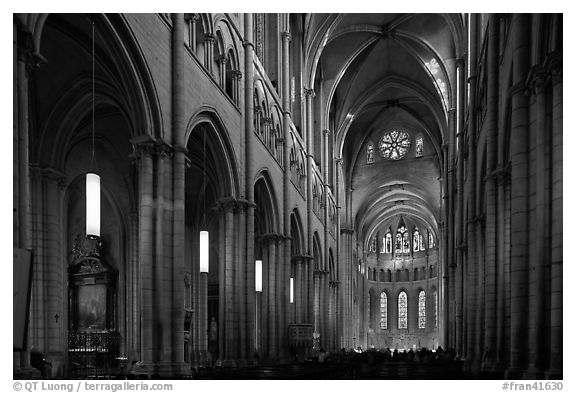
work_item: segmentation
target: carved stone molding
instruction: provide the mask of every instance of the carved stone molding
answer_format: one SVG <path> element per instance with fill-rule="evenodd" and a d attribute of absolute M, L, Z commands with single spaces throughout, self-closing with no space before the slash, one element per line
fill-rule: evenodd
<path fill-rule="evenodd" d="M 536 65 L 530 69 L 526 82 L 526 95 L 537 95 L 542 91 L 546 84 L 548 80 L 548 76 L 545 67 L 541 65 Z"/>
<path fill-rule="evenodd" d="M 87 237 L 82 234 L 78 234 L 75 238 L 73 242 L 72 253 L 72 264 L 74 265 L 79 263 L 87 259 L 94 258 L 98 259 L 102 257 L 103 253 L 103 244 L 100 238 L 96 237 Z"/>
<path fill-rule="evenodd" d="M 40 167 L 35 164 L 30 164 L 29 169 L 30 175 L 32 179 L 42 179 L 51 182 L 56 183 L 61 190 L 67 186 L 66 174 L 54 168 L 48 167 Z"/>
<path fill-rule="evenodd" d="M 545 66 L 548 76 L 553 84 L 562 83 L 563 77 L 563 60 L 561 51 L 555 51 L 548 55 L 545 62 Z"/>
<path fill-rule="evenodd" d="M 304 95 L 311 97 L 312 98 L 316 97 L 315 96 L 315 93 L 313 89 L 305 88 L 303 89 Z"/>
<path fill-rule="evenodd" d="M 282 40 L 285 40 L 289 42 L 292 40 L 292 37 L 290 32 L 282 32 L 281 35 Z"/>

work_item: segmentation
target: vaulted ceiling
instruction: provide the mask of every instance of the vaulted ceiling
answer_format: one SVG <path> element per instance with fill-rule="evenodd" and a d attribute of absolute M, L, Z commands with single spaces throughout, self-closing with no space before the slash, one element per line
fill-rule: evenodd
<path fill-rule="evenodd" d="M 459 14 L 311 14 L 306 19 L 305 51 L 309 61 L 304 76 L 310 86 L 321 87 L 321 99 L 327 117 L 322 121 L 335 131 L 335 154 L 342 157 L 346 189 L 352 189 L 352 210 L 353 224 L 366 243 L 373 233 L 396 222 L 400 216 L 407 217 L 421 227 L 437 232 L 441 206 L 442 146 L 447 142 L 449 118 L 455 105 L 457 58 L 462 55 L 463 19 Z M 404 158 L 393 160 L 384 157 L 378 146 L 384 134 L 394 129 L 404 131 L 409 135 L 410 146 Z M 423 155 L 417 158 L 415 152 L 415 137 L 422 137 L 424 148 Z M 374 163 L 366 163 L 366 149 L 370 142 L 374 145 Z"/>

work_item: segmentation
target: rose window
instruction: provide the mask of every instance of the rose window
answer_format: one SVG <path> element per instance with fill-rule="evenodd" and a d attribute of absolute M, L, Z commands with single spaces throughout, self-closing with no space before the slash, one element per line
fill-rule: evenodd
<path fill-rule="evenodd" d="M 394 130 L 385 134 L 381 139 L 379 143 L 379 147 L 380 153 L 384 158 L 391 160 L 398 160 L 404 157 L 408 151 L 411 143 L 409 137 L 408 133 L 402 131 Z"/>

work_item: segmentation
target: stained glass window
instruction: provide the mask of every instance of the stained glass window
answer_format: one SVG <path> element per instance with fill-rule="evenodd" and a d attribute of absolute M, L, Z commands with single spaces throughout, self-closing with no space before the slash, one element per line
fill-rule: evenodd
<path fill-rule="evenodd" d="M 418 136 L 416 139 L 416 157 L 422 157 L 423 155 L 423 140 L 422 136 Z"/>
<path fill-rule="evenodd" d="M 380 298 L 380 328 L 383 329 L 387 329 L 387 296 L 385 292 L 382 292 Z"/>
<path fill-rule="evenodd" d="M 385 236 L 385 252 L 388 253 L 392 253 L 392 237 L 390 232 L 387 232 Z"/>
<path fill-rule="evenodd" d="M 396 237 L 396 254 L 409 254 L 410 252 L 410 242 L 409 235 L 407 231 L 405 226 L 401 226 L 398 230 Z"/>
<path fill-rule="evenodd" d="M 392 130 L 384 135 L 381 139 L 379 143 L 379 147 L 380 153 L 384 158 L 391 160 L 398 160 L 405 156 L 411 144 L 409 136 L 407 132 L 396 130 Z"/>
<path fill-rule="evenodd" d="M 371 242 L 370 247 L 370 252 L 376 252 L 377 248 L 377 241 L 376 237 L 374 237 Z"/>
<path fill-rule="evenodd" d="M 410 240 L 408 232 L 405 232 L 403 235 L 403 248 L 402 252 L 405 254 L 409 254 L 410 252 Z"/>
<path fill-rule="evenodd" d="M 420 244 L 419 240 L 420 236 L 419 231 L 416 229 L 413 234 L 413 252 L 420 251 Z"/>
<path fill-rule="evenodd" d="M 403 291 L 399 293 L 398 300 L 398 328 L 401 329 L 407 329 L 407 318 L 408 312 L 407 297 L 406 292 Z"/>
<path fill-rule="evenodd" d="M 396 236 L 395 253 L 397 254 L 401 254 L 402 252 L 402 235 L 401 233 L 397 233 Z"/>
<path fill-rule="evenodd" d="M 441 79 L 442 73 L 440 70 L 440 66 L 436 59 L 432 58 L 429 62 L 425 62 L 425 65 L 431 73 L 432 77 L 436 84 L 436 87 L 439 93 L 440 93 L 445 105 L 447 104 L 448 100 L 448 95 L 447 86 L 445 82 Z"/>
<path fill-rule="evenodd" d="M 367 146 L 366 155 L 366 160 L 367 164 L 371 164 L 374 163 L 374 144 L 371 142 L 369 142 Z"/>
<path fill-rule="evenodd" d="M 434 240 L 433 236 L 431 232 L 429 232 L 428 235 L 428 248 L 433 248 L 434 246 Z"/>
<path fill-rule="evenodd" d="M 438 307 L 438 295 L 437 291 L 434 291 L 434 326 L 437 327 L 437 323 Z"/>
<path fill-rule="evenodd" d="M 419 318 L 418 322 L 418 326 L 422 329 L 426 327 L 426 304 L 425 291 L 421 291 L 419 292 L 418 305 L 418 314 Z"/>
<path fill-rule="evenodd" d="M 413 251 L 421 251 L 425 250 L 424 242 L 423 241 L 423 237 L 420 233 L 418 229 L 416 228 L 413 235 Z"/>

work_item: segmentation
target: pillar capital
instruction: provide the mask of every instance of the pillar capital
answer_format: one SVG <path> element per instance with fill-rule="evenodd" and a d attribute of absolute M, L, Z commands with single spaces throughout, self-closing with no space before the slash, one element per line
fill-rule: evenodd
<path fill-rule="evenodd" d="M 205 33 L 204 35 L 205 41 L 206 43 L 213 44 L 215 41 L 215 35 L 212 33 Z"/>
<path fill-rule="evenodd" d="M 546 59 L 545 63 L 545 67 L 549 77 L 554 85 L 558 83 L 562 83 L 563 69 L 563 60 L 561 51 L 557 51 L 550 53 Z"/>
<path fill-rule="evenodd" d="M 305 88 L 303 90 L 305 96 L 312 98 L 316 97 L 315 96 L 315 93 L 313 89 Z"/>
<path fill-rule="evenodd" d="M 282 32 L 281 35 L 282 40 L 289 42 L 291 41 L 292 37 L 290 32 Z"/>
<path fill-rule="evenodd" d="M 526 80 L 526 95 L 536 95 L 541 93 L 547 82 L 548 77 L 546 69 L 543 65 L 538 64 L 538 65 L 533 66 L 530 70 Z"/>
<path fill-rule="evenodd" d="M 190 22 L 196 23 L 200 18 L 200 15 L 196 13 L 185 13 L 184 16 L 185 21 Z"/>
<path fill-rule="evenodd" d="M 34 72 L 38 70 L 41 66 L 47 62 L 45 58 L 36 51 L 34 44 L 33 38 L 31 33 L 20 28 L 17 30 L 17 59 L 25 64 L 26 74 L 27 77 L 31 77 Z"/>
<path fill-rule="evenodd" d="M 234 79 L 241 80 L 242 76 L 242 72 L 238 70 L 232 70 L 232 78 Z"/>
<path fill-rule="evenodd" d="M 47 181 L 52 182 L 57 184 L 59 188 L 64 189 L 67 183 L 67 179 L 65 173 L 57 169 L 50 167 L 40 167 L 36 164 L 29 164 L 29 170 L 31 178 L 36 179 L 43 179 Z"/>

